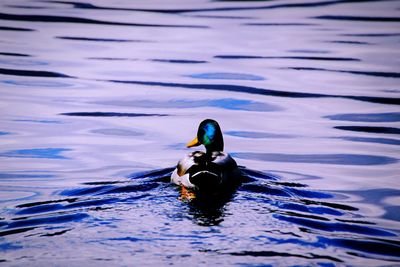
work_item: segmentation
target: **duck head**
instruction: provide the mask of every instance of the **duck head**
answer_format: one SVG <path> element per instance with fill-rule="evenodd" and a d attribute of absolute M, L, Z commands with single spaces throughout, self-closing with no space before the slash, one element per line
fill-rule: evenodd
<path fill-rule="evenodd" d="M 187 143 L 187 148 L 201 145 L 201 144 L 205 146 L 207 154 L 210 154 L 215 151 L 223 151 L 224 146 L 222 133 L 219 124 L 214 120 L 210 119 L 206 119 L 199 124 L 197 135 L 191 142 Z"/>

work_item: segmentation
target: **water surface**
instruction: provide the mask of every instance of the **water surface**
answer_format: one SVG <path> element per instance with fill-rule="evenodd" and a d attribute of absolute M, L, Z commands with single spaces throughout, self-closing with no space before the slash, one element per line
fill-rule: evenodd
<path fill-rule="evenodd" d="M 0 4 L 0 120 L 0 261 L 12 266 L 28 264 L 40 266 L 57 264 L 63 266 L 123 265 L 221 265 L 272 266 L 398 265 L 400 261 L 400 184 L 399 180 L 400 110 L 399 69 L 400 6 L 398 1 L 224 1 L 115 1 L 76 2 L 62 1 L 5 1 Z M 191 202 L 181 201 L 179 189 L 169 183 L 169 176 L 178 160 L 189 151 L 184 144 L 194 137 L 199 122 L 206 118 L 216 119 L 223 129 L 226 148 L 242 167 L 243 182 L 236 191 L 222 198 L 200 199 Z"/>

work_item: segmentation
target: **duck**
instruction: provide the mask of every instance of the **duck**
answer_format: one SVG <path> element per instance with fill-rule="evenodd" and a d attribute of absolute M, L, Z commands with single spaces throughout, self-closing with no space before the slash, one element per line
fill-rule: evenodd
<path fill-rule="evenodd" d="M 231 186 L 236 182 L 239 171 L 237 163 L 228 153 L 224 152 L 224 144 L 222 131 L 217 121 L 210 119 L 205 119 L 199 124 L 197 134 L 193 140 L 186 144 L 187 148 L 203 145 L 206 151 L 193 151 L 180 160 L 171 175 L 171 182 L 181 187 L 182 191 L 182 198 L 194 199 L 193 192 L 217 192 L 222 190 Z"/>

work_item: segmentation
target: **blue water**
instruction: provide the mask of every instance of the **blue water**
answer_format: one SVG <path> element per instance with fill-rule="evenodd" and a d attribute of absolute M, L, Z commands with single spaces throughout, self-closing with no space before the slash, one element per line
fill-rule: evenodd
<path fill-rule="evenodd" d="M 395 266 L 400 264 L 400 178 L 399 174 L 400 116 L 400 49 L 400 1 L 167 1 L 96 1 L 90 2 L 48 1 L 4 1 L 0 6 L 0 263 L 9 266 L 104 266 L 182 265 L 263 266 Z M 180 199 L 180 190 L 169 182 L 169 177 L 178 160 L 190 151 L 184 145 L 195 136 L 199 122 L 207 117 L 219 121 L 224 134 L 225 149 L 237 160 L 242 172 L 241 184 L 235 191 L 219 197 L 199 198 L 189 202 Z"/>

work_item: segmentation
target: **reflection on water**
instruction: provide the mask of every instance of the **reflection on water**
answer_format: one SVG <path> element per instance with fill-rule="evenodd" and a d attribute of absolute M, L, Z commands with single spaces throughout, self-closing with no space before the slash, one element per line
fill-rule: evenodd
<path fill-rule="evenodd" d="M 397 1 L 205 1 L 201 2 L 173 1 L 167 4 L 124 1 L 108 1 L 92 3 L 59 1 L 38 2 L 5 0 L 1 3 L 0 80 L 1 87 L 0 168 L 0 261 L 10 265 L 94 265 L 105 262 L 120 265 L 139 265 L 196 264 L 305 266 L 364 265 L 395 265 L 399 263 L 400 187 L 398 180 L 400 138 L 398 30 L 400 6 Z M 188 150 L 184 145 L 195 133 L 198 123 L 207 117 L 215 119 L 222 125 L 227 149 L 242 167 L 242 182 L 235 191 L 216 196 L 199 196 L 191 202 L 179 200 L 180 190 L 169 183 L 169 177 L 176 163 Z"/>
<path fill-rule="evenodd" d="M 392 112 L 394 113 L 388 113 L 366 114 L 340 114 L 328 116 L 325 117 L 333 120 L 346 121 L 367 122 L 399 122 L 400 120 L 400 113 Z"/>
<path fill-rule="evenodd" d="M 147 108 L 160 108 L 164 109 L 179 108 L 194 108 L 215 107 L 224 109 L 237 110 L 258 111 L 262 111 L 266 112 L 271 111 L 277 111 L 281 109 L 281 108 L 275 105 L 254 101 L 238 99 L 226 98 L 221 99 L 212 99 L 200 100 L 202 99 L 195 100 L 175 99 L 168 101 L 163 102 L 155 100 L 156 101 L 148 100 L 127 100 L 129 101 L 119 100 L 112 101 L 97 102 L 97 104 L 119 106 L 131 107 L 131 106 Z"/>
<path fill-rule="evenodd" d="M 39 158 L 58 159 L 65 159 L 65 157 L 61 155 L 61 152 L 67 151 L 71 149 L 59 148 L 45 148 L 43 149 L 27 149 L 15 150 L 7 151 L 3 153 L 0 153 L 0 157 L 4 157 L 23 158 Z"/>

